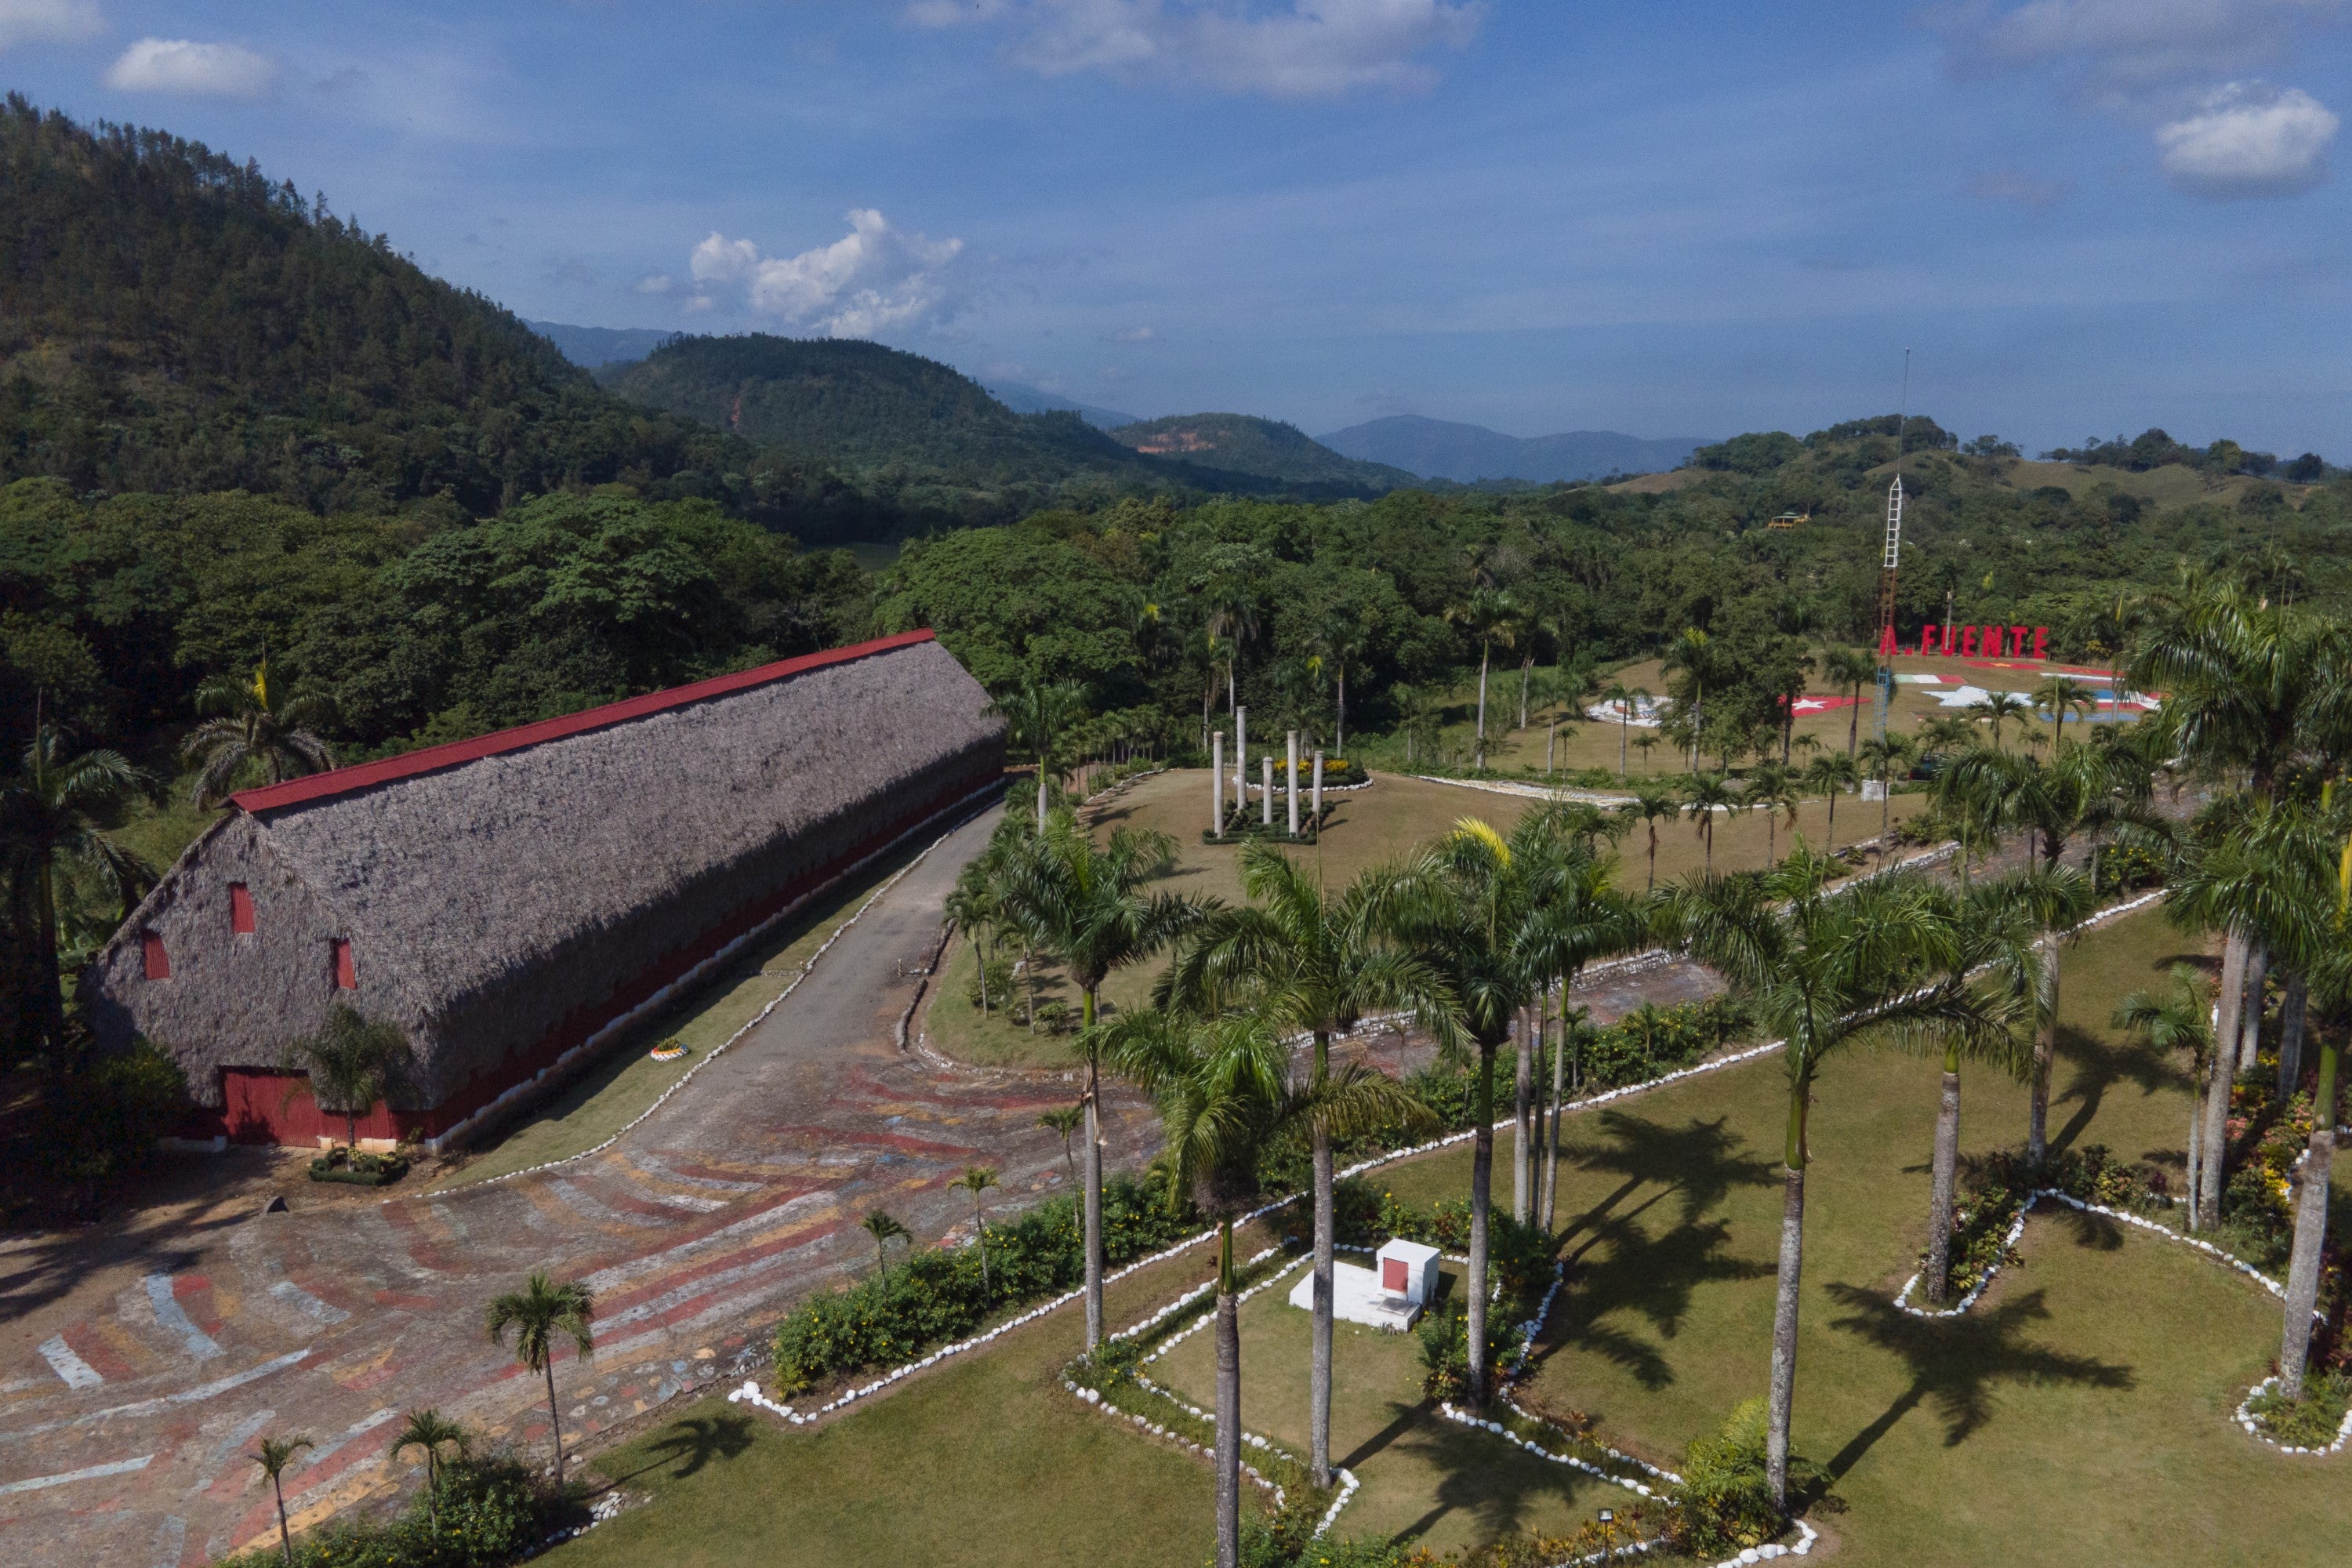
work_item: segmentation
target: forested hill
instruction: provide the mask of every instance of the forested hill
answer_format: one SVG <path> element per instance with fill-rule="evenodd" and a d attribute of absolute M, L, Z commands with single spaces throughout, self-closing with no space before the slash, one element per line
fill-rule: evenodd
<path fill-rule="evenodd" d="M 12 94 L 0 108 L 0 480 L 55 476 L 79 490 L 194 492 L 245 489 L 321 510 L 381 509 L 442 494 L 477 514 L 557 488 L 625 479 L 654 489 L 681 473 L 705 478 L 750 468 L 750 449 L 684 421 L 626 407 L 498 304 L 429 277 L 389 244 L 246 164 L 162 132 L 103 125 L 87 129 Z"/>
<path fill-rule="evenodd" d="M 1375 493 L 1421 483 L 1415 475 L 1384 464 L 1353 459 L 1318 443 L 1290 424 L 1243 415 L 1215 413 L 1168 417 L 1123 425 L 1112 433 L 1115 440 L 1143 454 L 1178 458 L 1214 468 L 1283 481 L 1357 485 Z"/>

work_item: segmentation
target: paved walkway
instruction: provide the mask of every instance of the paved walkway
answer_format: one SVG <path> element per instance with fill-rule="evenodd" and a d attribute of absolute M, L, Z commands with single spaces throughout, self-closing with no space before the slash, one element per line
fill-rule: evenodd
<path fill-rule="evenodd" d="M 216 1210 L 175 1226 L 94 1231 L 0 1252 L 0 1298 L 15 1317 L 0 1332 L 0 1563 L 168 1568 L 204 1563 L 275 1531 L 268 1492 L 245 1455 L 258 1435 L 307 1434 L 315 1443 L 286 1481 L 297 1528 L 409 1483 L 417 1465 L 388 1453 L 404 1410 L 432 1405 L 478 1429 L 534 1446 L 546 1440 L 541 1387 L 479 1332 L 484 1304 L 535 1269 L 587 1281 L 596 1292 L 598 1353 L 588 1365 L 558 1363 L 569 1441 L 763 1358 L 758 1329 L 814 1284 L 871 1262 L 860 1217 L 884 1205 L 923 1238 L 969 1223 L 969 1197 L 946 1184 L 970 1163 L 999 1165 L 1008 1205 L 1060 1186 L 1066 1167 L 1060 1137 L 1034 1126 L 1039 1111 L 1074 1099 L 1075 1085 L 1054 1076 L 938 1068 L 898 1049 L 893 1026 L 937 941 L 944 895 L 993 825 L 992 813 L 961 828 L 877 901 L 772 1017 L 610 1150 L 552 1169 L 434 1195 L 272 1215 Z M 1719 988 L 1695 966 L 1674 963 L 1612 976 L 1577 994 L 1603 1024 L 1645 1001 L 1686 1001 Z M 1150 1152 L 1151 1121 L 1139 1101 L 1114 1098 L 1106 1116 L 1114 1164 L 1134 1165 Z M 1407 1062 L 1406 1049 L 1368 1041 L 1373 1058 Z"/>

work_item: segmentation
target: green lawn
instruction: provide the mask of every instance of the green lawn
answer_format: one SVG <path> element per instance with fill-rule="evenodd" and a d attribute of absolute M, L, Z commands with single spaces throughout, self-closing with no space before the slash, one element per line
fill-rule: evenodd
<path fill-rule="evenodd" d="M 1799 1452 L 1828 1470 L 1844 1510 L 1816 1514 L 1841 1561 L 1876 1566 L 2185 1562 L 2251 1565 L 2316 1561 L 2352 1527 L 2345 1461 L 2290 1460 L 2254 1445 L 2226 1416 L 2275 1352 L 2279 1310 L 2268 1295 L 2191 1251 L 2110 1224 L 2038 1212 L 2014 1266 L 1966 1320 L 1937 1324 L 1894 1314 L 1886 1299 L 1911 1269 L 1924 1228 L 1935 1073 L 1905 1056 L 1863 1053 L 1827 1072 L 1816 1110 L 1795 1436 Z M 1070 1405 L 1053 1374 L 1076 1343 L 1077 1318 L 1064 1312 L 812 1435 L 725 1422 L 732 1408 L 709 1403 L 599 1463 L 656 1501 L 561 1551 L 566 1563 L 1198 1563 L 1206 1551 L 1206 1468 Z M 1572 1275 L 1539 1348 L 1532 1395 L 1592 1415 L 1604 1440 L 1664 1464 L 1765 1384 L 1778 1219 L 1779 1066 L 1766 1058 L 1571 1120 L 1560 1203 Z M 1575 1520 L 1622 1494 L 1433 1418 L 1420 1404 L 1413 1342 L 1343 1329 L 1335 1424 L 1339 1455 L 1364 1480 L 1340 1533 L 1402 1532 L 1444 1546 Z M 2114 1041 L 2105 1021 L 2120 994 L 2154 979 L 2184 945 L 2152 911 L 2095 932 L 2069 952 L 2053 1137 L 2177 1168 L 2189 1100 L 2174 1071 Z M 1244 1359 L 1247 1421 L 1294 1447 L 1303 1443 L 1305 1323 L 1277 1287 L 1245 1310 Z M 2023 1091 L 1976 1071 L 1966 1083 L 1964 1149 L 1981 1152 L 2022 1134 Z M 1460 1148 L 1381 1172 L 1388 1189 L 1420 1202 L 1463 1191 L 1469 1156 Z M 1202 1276 L 1205 1253 L 1129 1281 L 1115 1292 L 1114 1321 L 1128 1321 Z M 1162 1380 L 1206 1403 L 1206 1335 L 1171 1352 Z"/>
<path fill-rule="evenodd" d="M 649 1021 L 494 1142 L 440 1170 L 425 1191 L 446 1190 L 577 1154 L 601 1144 L 642 1114 L 671 1086 L 751 1019 L 781 992 L 831 935 L 885 882 L 922 852 L 928 837 L 908 846 L 813 901 L 728 968 L 657 1018 Z M 688 1055 L 673 1062 L 655 1062 L 648 1054 L 654 1043 L 673 1035 L 688 1046 Z"/>

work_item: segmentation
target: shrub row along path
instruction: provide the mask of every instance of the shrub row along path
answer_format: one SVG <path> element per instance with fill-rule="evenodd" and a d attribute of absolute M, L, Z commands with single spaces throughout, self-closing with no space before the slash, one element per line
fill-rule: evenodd
<path fill-rule="evenodd" d="M 76 1232 L 16 1238 L 0 1260 L 0 1561 L 178 1568 L 274 1535 L 268 1492 L 246 1456 L 260 1435 L 307 1434 L 313 1441 L 286 1481 L 297 1529 L 398 1489 L 421 1460 L 388 1451 L 405 1410 L 431 1405 L 491 1436 L 544 1445 L 542 1385 L 481 1334 L 484 1304 L 535 1269 L 587 1281 L 596 1292 L 598 1354 L 585 1369 L 563 1356 L 558 1369 L 568 1445 L 763 1359 L 761 1329 L 813 1284 L 872 1265 L 872 1245 L 857 1220 L 884 1205 L 923 1238 L 969 1224 L 969 1196 L 946 1185 L 970 1163 L 1001 1166 L 1008 1209 L 1065 1184 L 1062 1142 L 1035 1119 L 1076 1092 L 1060 1075 L 939 1069 L 900 1051 L 893 1030 L 937 942 L 944 896 L 993 826 L 993 813 L 966 825 L 882 896 L 776 1012 L 607 1151 L 514 1178 L 377 1204 L 363 1194 L 295 1213 L 255 1214 L 256 1203 L 182 1205 L 161 1222 L 152 1205 Z M 1678 964 L 1617 978 L 1580 996 L 1605 1022 L 1646 1001 L 1685 1001 L 1715 990 L 1709 977 Z M 1148 1108 L 1115 1095 L 1106 1115 L 1114 1163 L 1133 1167 L 1153 1151 Z M 1374 1043 L 1383 1065 L 1404 1065 L 1402 1052 Z"/>

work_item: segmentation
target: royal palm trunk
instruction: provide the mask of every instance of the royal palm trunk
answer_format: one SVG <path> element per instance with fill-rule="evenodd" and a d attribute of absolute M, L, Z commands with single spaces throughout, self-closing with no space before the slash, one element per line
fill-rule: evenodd
<path fill-rule="evenodd" d="M 1563 1025 L 1561 1041 L 1552 1049 L 1552 1077 L 1549 1116 L 1546 1133 L 1541 1223 L 1548 1234 L 1552 1231 L 1555 1220 L 1560 1132 L 1559 1124 L 1564 1109 L 1565 1028 Z"/>
<path fill-rule="evenodd" d="M 1310 1474 L 1318 1489 L 1330 1486 L 1330 1422 L 1333 1366 L 1335 1243 L 1333 1152 L 1328 1131 L 1319 1124 L 1314 1129 L 1312 1154 L 1314 1182 L 1312 1333 L 1310 1377 Z"/>
<path fill-rule="evenodd" d="M 1487 1283 L 1493 1154 L 1494 1071 L 1496 1042 L 1482 1041 L 1479 1047 L 1479 1067 L 1475 1095 L 1476 1118 L 1474 1136 L 1469 1256 L 1467 1270 L 1467 1377 L 1469 1400 L 1474 1408 L 1483 1406 L 1486 1396 L 1486 1363 Z"/>
<path fill-rule="evenodd" d="M 2302 1394 L 2318 1291 L 2321 1261 L 2325 1247 L 2337 1106 L 2338 1049 L 2323 1040 L 2314 1106 L 2314 1124 L 2300 1176 L 2300 1193 L 2284 1305 L 2284 1324 L 2280 1359 L 2281 1390 L 2291 1398 Z"/>
<path fill-rule="evenodd" d="M 1231 1219 L 1221 1223 L 1218 1287 L 1215 1311 L 1217 1409 L 1216 1463 L 1216 1568 L 1238 1568 L 1239 1555 L 1241 1410 L 1241 1372 Z"/>
<path fill-rule="evenodd" d="M 1102 1343 L 1104 1333 L 1102 1211 L 1102 1142 L 1098 1098 L 1098 1063 L 1090 1050 L 1087 1065 L 1087 1079 L 1084 1100 L 1086 1152 L 1083 1173 L 1083 1210 L 1084 1279 L 1087 1346 L 1090 1352 Z M 1083 993 L 1084 1022 L 1090 1037 L 1097 1016 L 1097 998 L 1090 988 Z"/>
<path fill-rule="evenodd" d="M 1806 1162 L 1805 1139 L 1810 1082 L 1801 1077 L 1792 1088 L 1784 1158 L 1784 1209 L 1778 1262 L 1767 1434 L 1767 1483 L 1777 1507 L 1786 1508 L 1788 1490 L 1788 1464 L 1797 1347 Z"/>
<path fill-rule="evenodd" d="M 1927 1301 L 1941 1307 L 1948 1291 L 1949 1255 L 1956 1195 L 1957 1163 L 1960 1115 L 1960 1081 L 1957 1047 L 1948 1046 L 1941 1078 L 1941 1091 L 1933 1147 L 1928 1247 L 1924 1282 Z"/>
<path fill-rule="evenodd" d="M 2048 1109 L 2057 1028 L 2061 960 L 2054 940 L 2045 945 L 2048 984 L 2047 1010 L 2037 1027 L 2029 1110 L 2028 1160 L 2030 1164 L 2038 1168 L 2046 1158 Z"/>
<path fill-rule="evenodd" d="M 2242 1020 L 2244 984 L 2251 942 L 2233 931 L 2225 941 L 2218 1026 L 2210 1067 L 2200 1140 L 2200 1167 L 2197 1219 L 2200 1228 L 2210 1229 L 2219 1224 L 2227 1156 L 2227 1118 L 2236 1064 L 2236 1045 Z"/>
<path fill-rule="evenodd" d="M 1534 1135 L 1533 1043 L 1527 1023 L 1526 1009 L 1520 1011 L 1515 1079 L 1514 1185 L 1513 1219 L 1526 1224 L 1532 1215 L 1535 1139 Z"/>
<path fill-rule="evenodd" d="M 554 1449 L 554 1477 L 556 1487 L 560 1490 L 562 1485 L 564 1457 L 560 1426 L 559 1409 L 552 1373 L 552 1355 L 551 1354 L 543 1368 L 550 1406 L 551 1428 Z"/>
<path fill-rule="evenodd" d="M 2280 1104 L 2291 1098 L 2301 1080 L 2309 992 L 2305 975 L 2297 971 L 2287 977 L 2283 996 L 2278 1072 L 2275 1097 Z"/>
<path fill-rule="evenodd" d="M 2254 947 L 2249 953 L 2245 984 L 2245 995 L 2238 1047 L 2238 1070 L 2242 1072 L 2252 1068 L 2257 1060 L 2265 1005 L 2269 962 L 2269 953 L 2265 947 Z"/>
<path fill-rule="evenodd" d="M 1491 644 L 1482 649 L 1482 658 L 1478 696 L 1475 754 L 1475 766 L 1481 771 L 1485 766 L 1485 750 L 1487 683 L 1491 652 Z"/>

